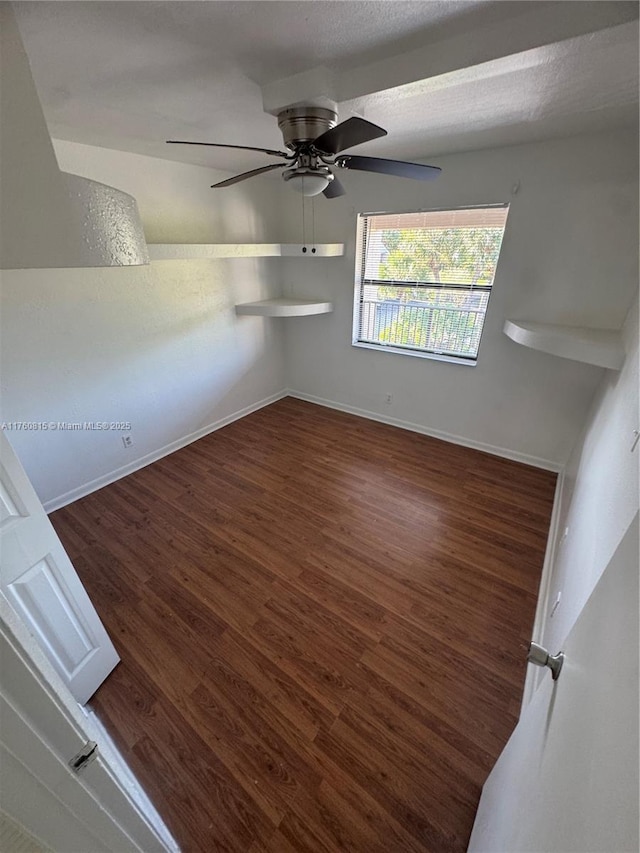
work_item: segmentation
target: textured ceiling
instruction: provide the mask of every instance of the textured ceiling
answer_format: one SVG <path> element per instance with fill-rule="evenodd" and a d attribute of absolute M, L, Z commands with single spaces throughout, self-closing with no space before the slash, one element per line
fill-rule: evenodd
<path fill-rule="evenodd" d="M 232 2 L 17 2 L 14 6 L 52 136 L 241 172 L 268 162 L 259 154 L 164 145 L 169 137 L 281 148 L 283 143 L 274 117 L 264 112 L 264 104 L 286 104 L 324 94 L 338 102 L 341 120 L 355 113 L 386 127 L 390 136 L 364 146 L 358 153 L 413 159 L 432 158 L 447 152 L 519 142 L 637 122 L 638 57 L 637 2 L 517 2 L 354 0 L 312 2 L 239 0 Z"/>

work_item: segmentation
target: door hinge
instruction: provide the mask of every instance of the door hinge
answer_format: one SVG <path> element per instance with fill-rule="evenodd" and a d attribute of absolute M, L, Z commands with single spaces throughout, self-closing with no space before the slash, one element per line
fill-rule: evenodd
<path fill-rule="evenodd" d="M 79 773 L 85 769 L 98 755 L 98 746 L 96 742 L 88 741 L 77 754 L 69 761 L 69 765 L 75 773 Z"/>

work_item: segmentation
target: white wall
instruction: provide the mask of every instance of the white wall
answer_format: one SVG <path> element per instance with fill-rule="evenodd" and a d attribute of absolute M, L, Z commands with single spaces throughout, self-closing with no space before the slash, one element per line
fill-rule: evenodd
<path fill-rule="evenodd" d="M 564 474 L 556 547 L 547 600 L 540 603 L 544 617 L 539 641 L 553 652 L 559 650 L 639 508 L 639 477 L 640 445 L 631 453 L 634 440 L 633 429 L 640 429 L 638 390 L 640 384 L 638 338 L 638 302 L 637 298 L 627 317 L 624 329 L 626 359 L 621 372 L 607 371 L 597 390 L 583 432 L 572 453 Z M 552 606 L 561 592 L 560 604 L 552 616 Z"/>
<path fill-rule="evenodd" d="M 2 337 L 2 421 L 40 422 L 131 421 L 134 447 L 124 450 L 120 432 L 77 431 L 9 432 L 9 437 L 42 501 L 49 508 L 82 493 L 89 482 L 105 482 L 123 466 L 135 467 L 142 458 L 282 392 L 284 385 L 283 342 L 275 323 L 255 317 L 235 317 L 234 304 L 272 296 L 279 286 L 277 260 L 244 259 L 240 260 L 155 262 L 149 267 L 104 269 L 24 270 L 3 272 Z M 213 242 L 279 240 L 278 225 L 273 216 L 274 193 L 271 184 L 262 181 L 227 194 L 209 189 L 218 174 L 208 169 L 66 142 L 55 142 L 60 168 L 121 188 L 137 198 L 148 242 Z"/>
<path fill-rule="evenodd" d="M 134 448 L 124 450 L 119 432 L 13 433 L 9 436 L 42 500 L 50 508 L 152 455 L 289 388 L 297 393 L 366 412 L 555 468 L 565 463 L 581 429 L 603 370 L 520 347 L 501 333 L 505 317 L 620 328 L 636 287 L 637 139 L 631 132 L 563 140 L 438 158 L 445 171 L 440 181 L 428 184 L 345 172 L 346 197 L 315 202 L 315 239 L 347 242 L 346 256 L 338 259 L 272 259 L 156 262 L 147 268 L 5 272 L 2 324 L 3 421 L 131 421 Z M 351 343 L 356 213 L 506 201 L 512 205 L 477 368 L 352 348 Z M 217 174 L 207 169 L 127 153 L 58 141 L 55 146 L 61 168 L 122 188 L 136 197 L 149 242 L 301 241 L 301 199 L 274 179 L 260 178 L 227 192 L 209 189 Z M 334 314 L 280 321 L 234 316 L 234 303 L 276 295 L 282 283 L 289 293 L 332 298 Z M 311 236 L 311 209 L 307 201 L 307 241 Z"/>
<path fill-rule="evenodd" d="M 445 171 L 433 184 L 344 172 L 341 176 L 348 195 L 330 202 L 322 198 L 315 202 L 316 240 L 346 240 L 347 252 L 343 259 L 319 261 L 303 269 L 299 260 L 287 267 L 289 290 L 299 295 L 315 295 L 334 299 L 335 314 L 287 324 L 288 387 L 304 395 L 406 422 L 428 431 L 446 435 L 555 468 L 565 463 L 582 425 L 603 370 L 520 347 L 501 333 L 506 317 L 564 324 L 620 328 L 637 284 L 637 136 L 633 132 L 560 140 L 434 159 Z M 505 201 L 512 202 L 499 266 L 476 368 L 351 347 L 352 307 L 357 213 L 460 206 Z M 301 201 L 292 198 L 285 207 L 290 239 L 301 240 Z M 392 405 L 385 404 L 386 393 L 393 393 Z M 307 240 L 310 233 L 310 214 L 307 210 Z"/>

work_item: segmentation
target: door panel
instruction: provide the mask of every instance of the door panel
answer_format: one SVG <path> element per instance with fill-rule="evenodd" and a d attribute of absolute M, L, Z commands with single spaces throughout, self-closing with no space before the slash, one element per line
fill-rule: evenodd
<path fill-rule="evenodd" d="M 27 515 L 27 513 L 19 509 L 15 502 L 19 503 L 16 494 L 12 496 L 9 492 L 8 487 L 9 480 L 8 475 L 4 469 L 4 466 L 0 465 L 0 527 L 5 527 L 12 519 Z"/>
<path fill-rule="evenodd" d="M 78 673 L 78 669 L 89 662 L 89 657 L 97 652 L 99 647 L 96 639 L 78 607 L 77 594 L 74 598 L 64 579 L 50 554 L 6 587 L 9 600 L 39 640 L 58 670 L 69 681 Z"/>
<path fill-rule="evenodd" d="M 78 701 L 84 704 L 118 662 L 119 658 L 84 588 L 5 435 L 1 434 L 2 465 L 0 471 L 0 544 L 2 556 L 0 567 L 0 588 L 13 608 L 22 618 Z"/>

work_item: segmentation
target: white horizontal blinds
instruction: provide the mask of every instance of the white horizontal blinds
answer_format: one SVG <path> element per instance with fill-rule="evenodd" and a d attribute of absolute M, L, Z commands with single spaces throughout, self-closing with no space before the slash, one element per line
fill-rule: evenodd
<path fill-rule="evenodd" d="M 491 287 L 493 283 L 508 211 L 508 205 L 455 210 L 370 215 L 362 216 L 362 245 L 358 339 L 362 342 L 471 359 L 476 357 Z"/>

